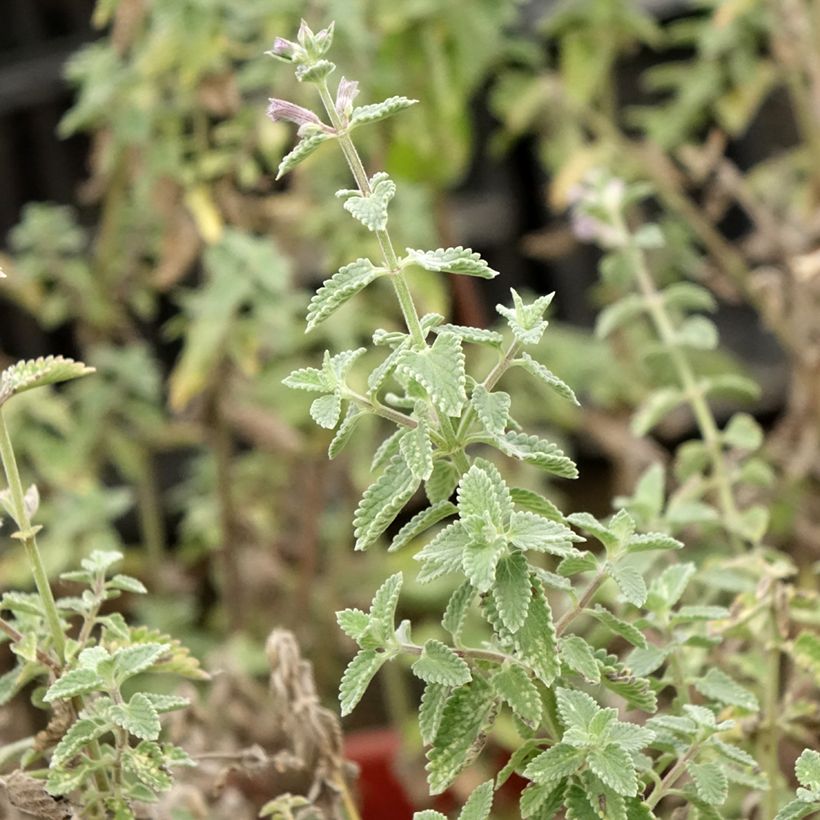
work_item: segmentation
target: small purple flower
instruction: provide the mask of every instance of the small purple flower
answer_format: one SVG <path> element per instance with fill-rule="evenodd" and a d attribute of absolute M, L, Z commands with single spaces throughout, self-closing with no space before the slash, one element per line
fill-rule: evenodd
<path fill-rule="evenodd" d="M 301 46 L 296 43 L 281 37 L 276 37 L 272 48 L 266 53 L 277 58 L 290 62 L 302 57 L 304 55 L 304 51 Z"/>
<path fill-rule="evenodd" d="M 348 80 L 343 77 L 340 80 L 335 102 L 335 107 L 340 116 L 346 119 L 350 116 L 353 105 L 353 101 L 359 92 L 358 82 Z"/>

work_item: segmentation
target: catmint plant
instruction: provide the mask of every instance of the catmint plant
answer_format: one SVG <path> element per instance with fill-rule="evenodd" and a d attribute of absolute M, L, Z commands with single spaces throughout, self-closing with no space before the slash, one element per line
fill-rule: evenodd
<path fill-rule="evenodd" d="M 8 487 L 0 495 L 0 502 L 17 527 L 11 539 L 25 550 L 37 592 L 6 592 L 0 599 L 0 629 L 16 657 L 15 667 L 0 677 L 0 703 L 6 703 L 22 689 L 35 681 L 34 704 L 51 712 L 47 728 L 36 737 L 14 747 L 20 767 L 5 780 L 12 802 L 25 812 L 46 806 L 55 813 L 60 799 L 87 818 L 134 818 L 136 804 L 153 802 L 172 785 L 172 767 L 193 764 L 183 749 L 160 741 L 160 714 L 185 707 L 187 699 L 134 686 L 141 674 L 168 672 L 196 678 L 205 677 L 195 661 L 176 641 L 145 628 L 129 626 L 119 612 L 102 613 L 103 605 L 124 593 L 143 594 L 147 591 L 139 579 L 110 571 L 123 557 L 119 552 L 98 550 L 82 560 L 80 570 L 62 573 L 63 582 L 79 586 L 80 595 L 55 598 L 37 544 L 38 525 L 33 523 L 40 502 L 36 485 L 24 490 L 4 414 L 7 403 L 21 392 L 88 375 L 93 369 L 73 360 L 52 356 L 18 363 L 0 373 L 0 455 Z"/>
<path fill-rule="evenodd" d="M 355 259 L 328 279 L 311 300 L 307 318 L 309 331 L 378 278 L 390 281 L 405 321 L 405 329 L 375 329 L 372 343 L 385 351 L 381 363 L 365 377 L 356 367 L 365 349 L 325 353 L 321 365 L 293 371 L 284 383 L 315 395 L 309 413 L 319 425 L 336 431 L 328 455 L 338 456 L 365 415 L 378 415 L 395 427 L 373 456 L 375 480 L 364 493 L 354 517 L 355 548 L 363 551 L 387 536 L 390 551 L 415 548 L 421 584 L 446 576 L 453 585 L 438 637 L 415 643 L 410 621 L 395 622 L 403 576 L 395 573 L 376 592 L 368 611 L 349 608 L 336 614 L 341 628 L 360 647 L 340 682 L 342 715 L 354 709 L 382 665 L 407 655 L 424 688 L 419 707 L 419 729 L 426 748 L 430 794 L 441 794 L 478 755 L 501 710 L 510 712 L 521 741 L 499 776 L 476 787 L 461 813 L 462 820 L 489 817 L 495 792 L 515 771 L 528 781 L 519 798 L 521 817 L 650 818 L 683 804 L 702 817 L 718 817 L 743 796 L 766 791 L 769 785 L 748 745 L 744 727 L 758 721 L 759 699 L 727 670 L 711 663 L 726 635 L 766 611 L 766 602 L 741 622 L 721 602 L 687 603 L 698 570 L 693 562 L 674 558 L 687 527 L 671 528 L 663 513 L 667 500 L 663 475 L 650 471 L 624 508 L 605 520 L 580 512 L 566 516 L 540 492 L 510 485 L 503 472 L 509 458 L 559 478 L 576 479 L 576 465 L 555 443 L 522 431 L 511 416 L 513 397 L 498 386 L 510 369 L 520 368 L 575 404 L 573 389 L 529 352 L 547 330 L 551 294 L 528 301 L 513 290 L 511 304 L 497 306 L 508 332 L 453 325 L 437 314 L 418 315 L 411 288 L 414 269 L 487 278 L 497 275 L 477 253 L 462 247 L 397 252 L 388 224 L 396 184 L 385 171 L 368 174 L 351 137 L 355 129 L 415 104 L 402 96 L 356 107 L 356 84 L 341 77 L 334 97 L 329 81 L 336 67 L 327 57 L 334 27 L 315 33 L 303 22 L 295 42 L 278 38 L 270 54 L 295 66 L 297 79 L 317 88 L 324 116 L 292 103 L 272 99 L 269 115 L 298 124 L 300 140 L 280 164 L 280 177 L 328 142 L 338 143 L 357 186 L 337 192 L 345 210 L 377 239 L 380 257 Z M 739 464 L 730 456 L 758 448 L 757 427 L 741 416 L 720 432 L 705 398 L 715 385 L 696 376 L 682 347 L 712 347 L 715 330 L 699 317 L 673 319 L 681 310 L 712 305 L 700 288 L 680 285 L 659 295 L 641 253 L 658 242 L 658 229 L 650 225 L 631 235 L 623 211 L 640 194 L 603 177 L 583 198 L 577 212 L 579 230 L 617 253 L 610 265 L 621 279 L 637 282 L 639 292 L 601 318 L 603 335 L 646 310 L 680 384 L 650 399 L 637 416 L 635 430 L 646 433 L 671 407 L 690 402 L 703 436 L 697 459 L 701 477 L 688 489 L 690 510 L 717 504 L 715 519 L 738 551 L 759 544 L 766 527 L 753 507 L 742 510 L 734 492 Z M 429 503 L 395 532 L 390 526 L 421 490 Z M 495 362 L 485 373 L 471 370 L 473 345 L 495 351 Z M 444 816 L 430 809 L 416 815 L 426 820 Z M 480 628 L 484 641 L 465 640 Z"/>

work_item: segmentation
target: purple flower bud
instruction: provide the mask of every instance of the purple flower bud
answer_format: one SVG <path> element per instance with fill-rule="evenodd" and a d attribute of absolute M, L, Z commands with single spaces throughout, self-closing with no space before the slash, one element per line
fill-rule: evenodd
<path fill-rule="evenodd" d="M 297 39 L 300 45 L 305 49 L 309 49 L 313 42 L 314 38 L 314 34 L 304 19 L 302 19 L 297 34 Z"/>
<path fill-rule="evenodd" d="M 267 115 L 275 122 L 283 120 L 289 121 L 301 126 L 306 124 L 323 125 L 316 114 L 309 110 L 288 101 L 273 98 L 269 100 L 269 106 L 267 110 Z"/>
<path fill-rule="evenodd" d="M 350 116 L 353 105 L 353 101 L 359 92 L 358 82 L 348 80 L 343 77 L 340 80 L 336 97 L 335 106 L 338 113 L 346 119 Z"/>
<path fill-rule="evenodd" d="M 296 43 L 281 37 L 276 37 L 273 45 L 270 50 L 265 53 L 284 61 L 290 62 L 304 55 L 304 50 Z"/>
<path fill-rule="evenodd" d="M 335 26 L 335 22 L 331 22 L 329 26 L 316 34 L 313 39 L 317 56 L 321 56 L 327 53 L 332 43 Z"/>

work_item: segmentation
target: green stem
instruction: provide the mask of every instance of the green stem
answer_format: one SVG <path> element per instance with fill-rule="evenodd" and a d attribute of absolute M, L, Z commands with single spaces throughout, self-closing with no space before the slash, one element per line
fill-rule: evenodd
<path fill-rule="evenodd" d="M 17 535 L 23 544 L 50 631 L 55 650 L 61 663 L 65 660 L 65 638 L 56 604 L 37 543 L 35 534 L 26 509 L 24 492 L 11 441 L 2 411 L 0 409 L 0 455 L 10 491 L 12 514 L 19 529 Z"/>
<path fill-rule="evenodd" d="M 771 639 L 772 643 L 768 655 L 764 694 L 764 730 L 761 737 L 761 753 L 759 757 L 769 782 L 769 788 L 764 797 L 764 817 L 774 817 L 778 810 L 778 783 L 780 776 L 779 751 L 780 689 L 780 672 L 781 654 L 780 639 L 774 607 L 775 596 L 772 596 L 772 609 L 770 617 Z"/>
<path fill-rule="evenodd" d="M 695 744 L 677 761 L 660 783 L 656 785 L 652 792 L 645 802 L 648 807 L 652 810 L 657 805 L 686 771 L 686 764 L 694 755 L 699 745 Z"/>
<path fill-rule="evenodd" d="M 640 291 L 645 298 L 648 311 L 657 333 L 668 352 L 695 417 L 699 430 L 710 457 L 720 506 L 723 512 L 725 524 L 735 551 L 740 551 L 741 546 L 734 531 L 739 516 L 722 450 L 720 432 L 704 393 L 687 358 L 679 346 L 676 332 L 649 270 L 643 253 L 630 238 L 627 249 Z M 622 226 L 626 234 L 626 227 Z"/>
<path fill-rule="evenodd" d="M 347 387 L 343 388 L 343 396 L 349 399 L 373 413 L 389 420 L 398 425 L 410 429 L 414 429 L 418 426 L 418 422 L 411 417 L 395 409 L 378 402 L 356 392 Z"/>
<path fill-rule="evenodd" d="M 601 567 L 595 577 L 572 609 L 568 611 L 560 618 L 556 624 L 556 635 L 560 637 L 573 620 L 585 610 L 596 593 L 606 580 L 608 576 L 605 567 Z"/>
<path fill-rule="evenodd" d="M 506 662 L 511 662 L 521 666 L 527 666 L 525 662 L 514 656 L 499 651 L 468 648 L 455 648 L 451 647 L 452 652 L 463 659 L 468 659 L 480 661 L 488 661 L 493 663 L 502 664 Z M 400 650 L 406 653 L 416 655 L 421 655 L 423 651 L 423 647 L 415 644 L 407 643 L 400 643 Z"/>

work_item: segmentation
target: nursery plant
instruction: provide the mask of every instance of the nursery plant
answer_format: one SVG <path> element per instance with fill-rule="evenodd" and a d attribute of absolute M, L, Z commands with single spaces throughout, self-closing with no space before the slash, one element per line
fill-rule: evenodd
<path fill-rule="evenodd" d="M 334 26 L 314 33 L 303 21 L 295 41 L 277 38 L 270 54 L 294 66 L 297 80 L 314 87 L 323 106 L 320 114 L 291 101 L 272 99 L 268 115 L 297 124 L 299 140 L 278 168 L 281 177 L 330 142 L 339 145 L 356 187 L 336 192 L 341 206 L 376 242 L 378 253 L 351 261 L 326 280 L 307 307 L 308 332 L 370 286 L 394 293 L 405 325 L 374 328 L 373 345 L 383 358 L 368 374 L 360 370 L 366 349 L 326 350 L 320 365 L 292 371 L 284 384 L 315 395 L 309 413 L 319 426 L 335 430 L 328 456 L 337 457 L 366 415 L 380 416 L 392 429 L 372 457 L 375 479 L 364 493 L 352 520 L 357 551 L 386 540 L 390 552 L 415 549 L 419 583 L 446 578 L 452 588 L 437 637 L 415 642 L 410 621 L 399 617 L 403 573 L 392 574 L 376 591 L 368 611 L 350 608 L 336 614 L 341 628 L 359 647 L 339 685 L 342 715 L 352 712 L 383 665 L 407 658 L 423 689 L 418 714 L 430 794 L 441 794 L 477 759 L 496 721 L 512 719 L 520 739 L 503 770 L 474 789 L 461 812 L 462 820 L 489 817 L 496 790 L 515 772 L 527 782 L 520 795 L 521 817 L 652 818 L 682 811 L 693 817 L 799 817 L 817 810 L 818 754 L 807 749 L 796 764 L 801 788 L 789 803 L 780 766 L 780 731 L 800 733 L 792 696 L 779 672 L 784 665 L 798 678 L 801 653 L 815 669 L 820 645 L 809 628 L 794 636 L 793 624 L 816 621 L 816 598 L 789 585 L 794 568 L 786 557 L 765 547 L 768 514 L 745 490 L 771 480 L 770 468 L 756 454 L 763 436 L 753 418 L 741 412 L 720 427 L 709 403 L 715 394 L 755 389 L 734 374 L 701 373 L 699 353 L 718 344 L 716 328 L 703 314 L 714 306 L 710 293 L 690 282 L 657 285 L 649 259 L 665 237 L 658 224 L 631 225 L 630 211 L 648 192 L 600 173 L 581 189 L 575 210 L 576 230 L 606 249 L 601 272 L 623 295 L 598 320 L 602 338 L 637 327 L 643 354 L 658 382 L 632 422 L 635 435 L 644 435 L 667 414 L 682 407 L 693 416 L 699 437 L 680 446 L 671 476 L 653 465 L 610 517 L 562 513 L 544 492 L 512 483 L 510 465 L 518 462 L 553 478 L 578 479 L 577 466 L 554 442 L 521 429 L 512 415 L 517 397 L 503 390 L 505 377 L 517 370 L 543 382 L 569 403 L 578 402 L 571 387 L 530 353 L 547 332 L 552 294 L 526 298 L 513 290 L 510 303 L 496 308 L 506 323 L 505 331 L 451 324 L 443 315 L 419 312 L 412 286 L 420 270 L 489 279 L 498 275 L 478 254 L 464 247 L 398 250 L 389 225 L 398 186 L 385 171 L 367 172 L 352 137 L 359 129 L 417 104 L 403 95 L 357 106 L 358 83 L 333 77 L 336 67 L 328 58 Z M 478 348 L 490 350 L 496 361 L 483 372 L 473 367 Z M 426 504 L 408 519 L 402 511 L 423 492 Z M 417 820 L 442 818 L 438 811 L 425 810 Z"/>

